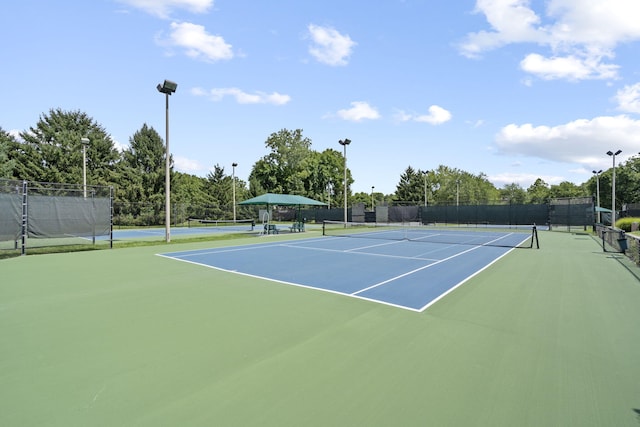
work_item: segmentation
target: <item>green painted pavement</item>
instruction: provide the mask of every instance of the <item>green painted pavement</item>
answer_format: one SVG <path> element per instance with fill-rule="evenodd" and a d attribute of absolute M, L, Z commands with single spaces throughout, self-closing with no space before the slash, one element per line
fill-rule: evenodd
<path fill-rule="evenodd" d="M 588 236 L 553 232 L 540 232 L 541 250 L 516 250 L 425 311 L 417 313 L 342 296 L 258 280 L 157 257 L 154 253 L 219 246 L 218 242 L 19 257 L 0 261 L 0 426 L 418 426 L 638 426 L 640 405 L 640 283 L 614 254 L 603 254 L 596 240 Z"/>

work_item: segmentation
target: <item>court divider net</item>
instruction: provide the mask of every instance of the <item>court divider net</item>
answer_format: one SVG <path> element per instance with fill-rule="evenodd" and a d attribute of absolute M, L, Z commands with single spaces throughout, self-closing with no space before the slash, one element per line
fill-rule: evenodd
<path fill-rule="evenodd" d="M 462 225 L 451 227 L 432 225 L 424 225 L 417 223 L 380 223 L 348 222 L 325 220 L 323 224 L 323 235 L 328 236 L 377 239 L 401 241 L 405 240 L 414 242 L 467 245 L 474 246 L 488 246 L 514 248 L 533 248 L 540 249 L 536 225 L 506 226 L 472 226 Z"/>
<path fill-rule="evenodd" d="M 251 219 L 224 220 L 212 219 L 208 219 L 188 218 L 188 228 L 203 227 L 230 227 L 234 229 L 242 230 L 246 230 L 253 231 L 255 226 L 255 220 Z"/>

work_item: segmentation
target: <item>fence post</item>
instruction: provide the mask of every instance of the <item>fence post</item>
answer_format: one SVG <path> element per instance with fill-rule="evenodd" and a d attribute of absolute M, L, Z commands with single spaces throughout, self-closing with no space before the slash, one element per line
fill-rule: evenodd
<path fill-rule="evenodd" d="M 21 248 L 21 255 L 26 255 L 26 237 L 28 226 L 27 222 L 28 218 L 27 219 L 28 213 L 28 202 L 27 195 L 28 183 L 24 179 L 22 189 L 22 212 L 21 235 L 22 233 L 21 240 L 22 245 Z"/>

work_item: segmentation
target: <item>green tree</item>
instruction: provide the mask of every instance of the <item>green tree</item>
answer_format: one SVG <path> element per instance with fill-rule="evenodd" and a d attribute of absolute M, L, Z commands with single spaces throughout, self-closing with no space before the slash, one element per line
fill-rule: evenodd
<path fill-rule="evenodd" d="M 327 149 L 322 152 L 311 151 L 305 160 L 304 167 L 308 172 L 304 182 L 305 192 L 305 196 L 328 203 L 331 199 L 331 203 L 336 205 L 344 203 L 344 158 L 342 154 L 336 150 L 332 149 Z M 347 169 L 347 186 L 351 185 L 353 182 L 350 171 Z"/>
<path fill-rule="evenodd" d="M 6 132 L 0 127 L 0 178 L 13 178 L 13 173 L 16 162 L 15 159 L 9 159 L 9 153 L 12 147 L 17 146 L 17 142 L 14 137 L 10 134 Z"/>
<path fill-rule="evenodd" d="M 334 205 L 344 203 L 344 156 L 334 149 L 328 149 L 321 153 L 311 150 L 311 140 L 303 136 L 302 130 L 298 129 L 294 131 L 283 129 L 270 135 L 265 144 L 271 151 L 268 155 L 264 156 L 255 163 L 249 177 L 249 191 L 251 195 L 256 196 L 267 192 L 287 194 L 297 194 L 320 200 L 330 201 Z M 354 182 L 349 171 L 347 169 L 347 187 Z"/>
<path fill-rule="evenodd" d="M 581 185 L 577 185 L 568 181 L 564 181 L 559 184 L 551 186 L 549 190 L 549 198 L 559 198 L 580 197 L 584 197 L 589 195 L 586 187 Z"/>
<path fill-rule="evenodd" d="M 103 127 L 96 122 L 85 113 L 78 111 L 67 112 L 60 109 L 55 109 L 41 116 L 36 126 L 19 134 L 22 140 L 10 142 L 9 158 L 15 161 L 13 174 L 16 178 L 34 181 L 82 184 L 83 180 L 83 149 L 82 138 L 88 138 L 90 142 L 86 148 L 87 166 L 87 184 L 106 185 L 114 181 L 114 167 L 119 157 L 112 140 Z"/>
<path fill-rule="evenodd" d="M 172 196 L 171 201 L 174 211 L 174 217 L 179 217 L 173 220 L 178 223 L 183 222 L 189 218 L 205 218 L 204 206 L 211 204 L 211 198 L 206 190 L 206 179 L 197 176 L 179 172 L 174 172 L 172 177 L 171 190 Z"/>
<path fill-rule="evenodd" d="M 420 204 L 420 201 L 423 200 L 424 188 L 424 175 L 422 171 L 416 170 L 412 167 L 408 166 L 400 177 L 400 180 L 396 187 L 395 198 L 397 202 L 411 204 Z"/>
<path fill-rule="evenodd" d="M 153 128 L 145 124 L 129 139 L 129 147 L 124 150 L 119 172 L 121 177 L 116 194 L 116 201 L 128 203 L 131 209 L 132 216 L 140 216 L 145 223 L 150 222 L 156 224 L 161 223 L 161 214 L 164 210 L 165 190 L 165 148 L 162 138 Z"/>
<path fill-rule="evenodd" d="M 305 160 L 310 153 L 311 140 L 303 136 L 301 128 L 294 131 L 283 129 L 276 133 L 271 133 L 264 145 L 272 151 L 254 164 L 249 180 L 254 182 L 254 186 L 267 192 L 305 194 L 304 183 L 309 173 L 305 166 Z"/>
<path fill-rule="evenodd" d="M 550 192 L 549 185 L 545 181 L 539 178 L 527 189 L 527 202 L 534 204 L 541 204 L 548 203 L 550 196 Z"/>
<path fill-rule="evenodd" d="M 631 158 L 627 161 L 616 167 L 616 209 L 621 208 L 624 204 L 640 202 L 640 157 L 635 156 Z M 612 189 L 609 185 L 608 190 Z M 609 195 L 609 201 L 611 198 Z"/>
<path fill-rule="evenodd" d="M 507 201 L 512 204 L 523 204 L 526 202 L 527 194 L 525 190 L 517 183 L 512 183 L 504 186 L 500 191 L 500 195 L 501 199 Z"/>

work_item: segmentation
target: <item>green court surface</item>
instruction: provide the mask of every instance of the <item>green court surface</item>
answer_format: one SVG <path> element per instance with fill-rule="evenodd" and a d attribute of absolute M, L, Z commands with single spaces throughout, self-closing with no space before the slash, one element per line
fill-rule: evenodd
<path fill-rule="evenodd" d="M 598 241 L 587 235 L 553 232 L 540 232 L 541 250 L 516 249 L 421 313 L 319 291 L 270 282 L 158 257 L 157 253 L 220 246 L 225 242 L 195 243 L 20 257 L 0 261 L 0 426 L 527 426 L 640 426 L 640 285 L 637 268 L 627 266 L 618 254 L 603 253 Z M 260 243 L 260 237 L 227 242 L 233 244 Z M 296 237 L 272 236 L 269 241 Z"/>

